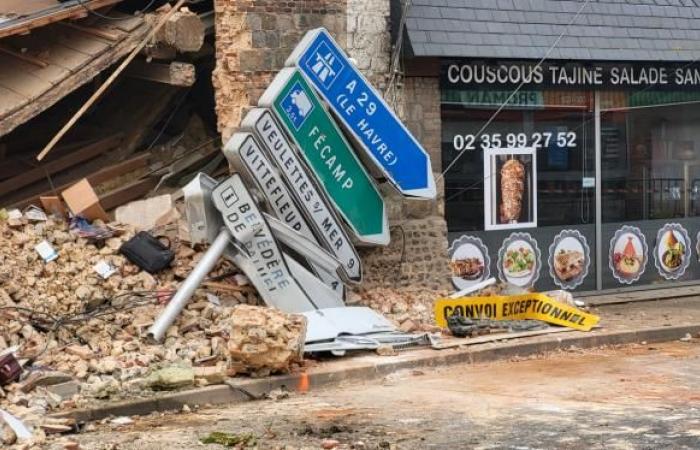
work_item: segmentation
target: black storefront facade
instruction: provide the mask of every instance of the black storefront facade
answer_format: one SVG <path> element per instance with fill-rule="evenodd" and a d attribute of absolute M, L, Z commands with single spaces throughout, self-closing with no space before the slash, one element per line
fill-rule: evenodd
<path fill-rule="evenodd" d="M 681 52 L 672 50 L 670 41 L 663 58 L 657 58 L 663 40 L 640 39 L 627 43 L 632 49 L 586 48 L 586 52 L 551 51 L 542 39 L 542 48 L 496 45 L 454 46 L 455 36 L 449 33 L 437 34 L 419 28 L 438 28 L 469 11 L 484 11 L 465 1 L 466 8 L 439 9 L 440 18 L 410 20 L 420 15 L 435 15 L 423 9 L 408 15 L 406 39 L 413 54 L 407 65 L 409 74 L 439 77 L 442 165 L 444 176 L 444 199 L 453 281 L 457 288 L 467 288 L 492 276 L 520 287 L 544 290 L 563 288 L 577 292 L 628 290 L 700 284 L 700 64 Z M 502 18 L 520 17 L 494 9 L 489 20 L 519 26 Z M 593 19 L 582 13 L 579 19 L 591 27 L 591 20 L 607 21 L 590 12 Z M 574 13 L 560 12 L 556 22 L 568 23 Z M 534 3 L 513 1 L 505 4 L 521 6 L 526 13 Z M 656 48 L 644 54 L 638 48 L 645 44 Z M 544 9 L 549 5 L 582 2 L 541 2 Z M 552 45 L 556 40 L 557 28 L 552 24 Z M 666 20 L 661 23 L 674 28 L 676 22 Z M 633 15 L 643 10 L 625 10 L 624 14 Z M 482 43 L 490 28 L 476 40 Z M 534 58 L 536 52 L 552 57 Z M 575 41 L 584 48 L 583 37 Z"/>

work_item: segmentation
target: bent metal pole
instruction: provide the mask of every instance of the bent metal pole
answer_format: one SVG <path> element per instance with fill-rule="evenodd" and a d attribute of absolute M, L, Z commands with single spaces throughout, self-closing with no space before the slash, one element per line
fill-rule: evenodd
<path fill-rule="evenodd" d="M 153 325 L 148 329 L 148 337 L 155 342 L 161 342 L 167 330 L 185 306 L 191 297 L 207 275 L 214 267 L 224 252 L 230 242 L 230 234 L 228 230 L 222 229 L 217 237 L 190 274 L 186 279 Z"/>

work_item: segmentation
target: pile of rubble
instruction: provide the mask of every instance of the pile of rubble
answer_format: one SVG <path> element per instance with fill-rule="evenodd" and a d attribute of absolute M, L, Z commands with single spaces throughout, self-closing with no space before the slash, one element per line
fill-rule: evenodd
<path fill-rule="evenodd" d="M 406 333 L 421 332 L 440 332 L 441 328 L 435 325 L 435 318 L 433 307 L 435 299 L 448 296 L 448 291 L 439 291 L 420 289 L 403 288 L 399 289 L 380 288 L 361 289 L 351 294 L 348 303 L 367 306 L 380 313 L 396 324 L 399 330 Z"/>
<path fill-rule="evenodd" d="M 142 271 L 119 253 L 119 247 L 136 233 L 130 227 L 96 221 L 91 225 L 111 236 L 97 239 L 81 237 L 79 229 L 71 229 L 68 223 L 55 219 L 32 221 L 23 218 L 0 222 L 0 355 L 13 354 L 25 367 L 19 381 L 0 387 L 0 408 L 11 413 L 36 430 L 68 431 L 71 425 L 51 423 L 41 419 L 53 409 L 87 406 L 96 398 L 116 398 L 150 395 L 155 390 L 221 382 L 225 377 L 243 373 L 260 376 L 287 371 L 301 363 L 305 326 L 304 317 L 287 315 L 262 306 L 257 294 L 232 264 L 222 260 L 211 273 L 203 289 L 198 290 L 186 308 L 169 330 L 163 344 L 154 345 L 146 340 L 146 332 L 184 277 L 188 275 L 205 249 L 189 247 L 174 235 L 170 236 L 176 257 L 172 267 L 155 275 Z M 58 257 L 46 263 L 35 247 L 44 241 L 54 249 Z M 6 425 L 1 431 L 4 446 L 14 442 L 13 434 Z M 98 263 L 115 271 L 105 278 L 95 269 Z"/>

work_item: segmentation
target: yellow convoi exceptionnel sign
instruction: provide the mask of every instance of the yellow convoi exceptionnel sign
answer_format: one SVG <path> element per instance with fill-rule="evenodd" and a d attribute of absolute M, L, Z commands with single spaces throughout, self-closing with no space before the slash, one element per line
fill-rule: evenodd
<path fill-rule="evenodd" d="M 435 304 L 435 313 L 436 323 L 443 328 L 447 327 L 447 318 L 455 314 L 471 318 L 476 318 L 500 320 L 518 320 L 529 319 L 538 320 L 583 331 L 590 331 L 599 321 L 599 317 L 585 312 L 579 309 L 555 300 L 543 294 L 534 293 L 514 296 L 466 297 L 454 299 L 438 299 Z"/>

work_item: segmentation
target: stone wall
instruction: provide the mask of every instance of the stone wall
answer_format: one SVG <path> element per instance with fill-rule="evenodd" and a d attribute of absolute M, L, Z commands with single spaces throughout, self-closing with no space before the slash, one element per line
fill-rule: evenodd
<path fill-rule="evenodd" d="M 443 185 L 440 179 L 438 187 L 438 201 L 405 200 L 385 185 L 382 190 L 387 201 L 392 229 L 390 245 L 385 248 L 361 249 L 365 272 L 365 287 L 391 287 L 396 285 L 402 287 L 421 286 L 434 289 L 449 289 L 450 272 L 448 264 L 447 239 L 447 228 L 444 216 L 444 196 Z M 439 83 L 437 79 L 421 77 L 408 77 L 403 80 L 397 94 L 398 102 L 397 108 L 405 124 L 429 153 L 436 180 L 438 180 L 441 166 L 441 128 Z"/>
<path fill-rule="evenodd" d="M 441 137 L 439 91 L 438 80 L 433 78 L 390 78 L 392 58 L 390 0 L 298 0 L 294 1 L 254 0 L 215 0 L 217 68 L 214 73 L 219 128 L 225 141 L 235 131 L 248 108 L 256 104 L 257 100 L 305 32 L 324 25 L 355 62 L 362 73 L 378 88 L 430 154 L 433 170 L 441 168 Z M 442 186 L 438 185 L 438 202 L 404 200 L 388 186 L 380 187 L 385 196 L 392 228 L 391 243 L 387 248 L 360 249 L 364 264 L 365 288 L 405 286 L 445 289 L 450 278 L 447 263 L 447 231 L 443 213 Z"/>
<path fill-rule="evenodd" d="M 219 129 L 225 142 L 235 131 L 245 113 L 251 106 L 256 105 L 259 97 L 277 72 L 284 66 L 284 62 L 306 31 L 323 25 L 343 47 L 347 42 L 347 28 L 346 0 L 215 0 L 216 28 L 216 55 L 217 65 L 212 78 L 216 94 L 216 107 Z"/>
<path fill-rule="evenodd" d="M 346 50 L 351 58 L 355 59 L 357 66 L 373 85 L 384 93 L 389 77 L 392 47 L 390 29 L 390 0 L 347 0 L 347 45 Z"/>

